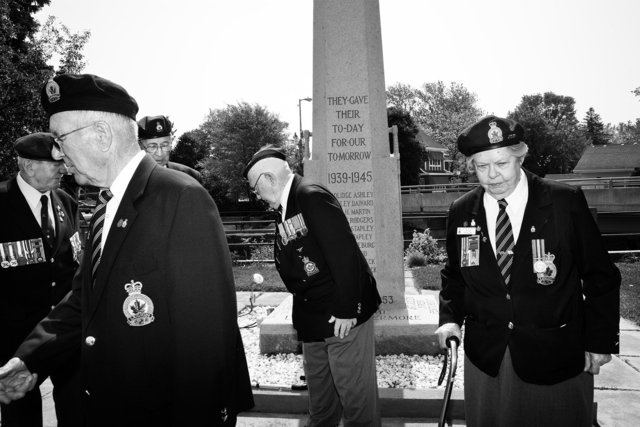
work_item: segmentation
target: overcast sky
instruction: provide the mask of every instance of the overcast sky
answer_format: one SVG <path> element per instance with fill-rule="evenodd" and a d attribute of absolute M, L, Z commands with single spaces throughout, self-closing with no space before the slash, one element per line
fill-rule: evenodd
<path fill-rule="evenodd" d="M 522 96 L 550 91 L 575 98 L 578 119 L 582 121 L 588 108 L 593 107 L 606 123 L 626 122 L 640 117 L 640 99 L 630 92 L 640 86 L 640 0 L 380 0 L 386 87 L 399 82 L 418 87 L 424 83 L 438 81 L 460 83 L 478 96 L 478 106 L 486 112 L 504 116 L 520 102 Z M 197 127 L 209 111 L 242 101 L 262 105 L 288 123 L 290 133 L 298 132 L 298 98 L 312 97 L 313 0 L 53 0 L 36 16 L 43 23 L 50 14 L 73 31 L 90 30 L 92 35 L 84 50 L 87 65 L 84 72 L 100 75 L 124 86 L 140 105 L 139 116 L 164 114 L 171 117 L 179 134 Z M 302 102 L 303 129 L 311 129 L 311 103 Z"/>

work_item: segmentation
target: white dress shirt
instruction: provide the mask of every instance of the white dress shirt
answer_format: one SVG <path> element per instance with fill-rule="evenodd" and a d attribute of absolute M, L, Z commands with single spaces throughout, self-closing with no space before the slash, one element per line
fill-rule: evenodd
<path fill-rule="evenodd" d="M 525 210 L 528 199 L 528 183 L 526 175 L 522 169 L 520 169 L 520 179 L 511 195 L 505 198 L 507 202 L 506 211 L 509 217 L 513 232 L 514 242 L 517 242 L 522 224 Z M 483 198 L 483 202 L 486 215 L 487 230 L 494 253 L 496 253 L 496 244 L 495 240 L 496 228 L 496 221 L 499 210 L 498 201 L 485 191 Z"/>
<path fill-rule="evenodd" d="M 109 188 L 113 196 L 107 204 L 101 239 L 101 248 L 104 248 L 115 215 L 123 198 L 124 194 L 135 171 L 145 155 L 145 151 L 140 151 L 129 161 L 117 176 Z"/>

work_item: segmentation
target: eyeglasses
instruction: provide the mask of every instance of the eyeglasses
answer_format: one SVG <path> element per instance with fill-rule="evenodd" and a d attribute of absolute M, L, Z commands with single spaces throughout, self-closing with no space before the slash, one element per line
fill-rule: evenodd
<path fill-rule="evenodd" d="M 171 144 L 167 143 L 165 144 L 149 144 L 145 146 L 145 151 L 150 154 L 154 153 L 159 149 L 164 152 L 167 152 L 171 150 Z"/>
<path fill-rule="evenodd" d="M 254 184 L 250 189 L 250 190 L 254 195 L 258 195 L 257 188 L 257 186 L 261 177 L 265 174 L 263 173 L 261 173 L 258 177 Z"/>
<path fill-rule="evenodd" d="M 96 122 L 94 122 L 90 124 L 70 131 L 61 135 L 53 135 L 54 144 L 57 149 L 61 152 L 62 152 L 61 146 L 63 142 L 69 135 L 82 130 L 90 127 L 94 125 Z"/>

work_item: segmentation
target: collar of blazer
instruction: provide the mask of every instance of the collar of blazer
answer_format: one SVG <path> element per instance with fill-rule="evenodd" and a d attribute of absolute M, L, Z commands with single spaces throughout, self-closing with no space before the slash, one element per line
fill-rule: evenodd
<path fill-rule="evenodd" d="M 527 265 L 526 260 L 530 256 L 531 250 L 531 238 L 540 238 L 540 234 L 549 220 L 551 215 L 552 199 L 550 186 L 542 179 L 528 171 L 523 169 L 527 175 L 529 190 L 529 198 L 526 206 L 520 233 L 515 249 L 517 255 L 514 259 L 514 265 L 512 271 L 512 275 L 522 265 Z M 484 189 L 479 186 L 472 191 L 470 203 L 471 209 L 471 216 L 482 229 L 481 233 L 485 232 L 486 228 L 486 221 L 484 208 L 482 202 L 484 193 Z"/>
<path fill-rule="evenodd" d="M 295 174 L 292 182 L 287 200 L 286 212 L 285 213 L 285 218 L 290 218 L 293 214 L 293 212 L 297 212 L 296 201 L 296 193 L 299 185 L 303 178 L 299 174 Z"/>
<path fill-rule="evenodd" d="M 7 184 L 7 200 L 10 208 L 2 207 L 2 209 L 6 209 L 6 223 L 2 226 L 13 227 L 17 229 L 10 232 L 12 236 L 24 235 L 22 236 L 33 236 L 34 230 L 40 230 L 40 226 L 35 218 L 27 201 L 20 189 L 17 183 L 17 178 L 13 177 Z M 0 241 L 9 240 L 7 241 L 22 240 L 16 238 L 0 239 Z"/>
<path fill-rule="evenodd" d="M 108 233 L 107 244 L 103 250 L 98 271 L 95 280 L 95 286 L 91 295 L 90 310 L 92 316 L 103 291 L 108 280 L 109 273 L 112 269 L 113 264 L 117 255 L 128 232 L 131 228 L 138 214 L 136 206 L 136 201 L 144 194 L 147 184 L 154 169 L 159 166 L 148 154 L 144 156 L 133 175 L 127 187 L 114 218 L 114 222 Z M 84 257 L 89 259 L 88 265 L 83 266 L 85 269 L 85 278 L 84 289 L 91 289 L 90 265 L 90 261 L 89 257 Z M 117 220 L 120 218 L 127 218 L 127 227 L 117 227 Z"/>
<path fill-rule="evenodd" d="M 525 219 L 531 207 L 537 207 L 541 208 L 552 203 L 550 192 L 550 188 L 544 182 L 541 178 L 534 174 L 523 168 L 524 172 L 527 176 L 529 191 L 529 198 L 525 212 Z M 482 201 L 484 193 L 484 188 L 479 185 L 476 189 L 472 190 L 472 194 L 473 200 L 471 213 L 473 218 L 477 218 L 482 209 Z"/>

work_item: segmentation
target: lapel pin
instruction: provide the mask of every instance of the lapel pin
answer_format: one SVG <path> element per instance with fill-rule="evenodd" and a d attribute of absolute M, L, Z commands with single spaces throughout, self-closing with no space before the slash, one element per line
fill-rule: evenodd
<path fill-rule="evenodd" d="M 117 227 L 122 228 L 126 228 L 128 219 L 120 219 L 117 224 Z"/>
<path fill-rule="evenodd" d="M 58 214 L 59 220 L 61 223 L 64 222 L 64 218 L 65 216 L 64 212 L 61 208 L 60 205 L 56 205 L 57 212 Z"/>
<path fill-rule="evenodd" d="M 535 233 L 536 230 L 534 225 L 533 227 L 532 225 L 531 229 L 531 233 Z"/>

